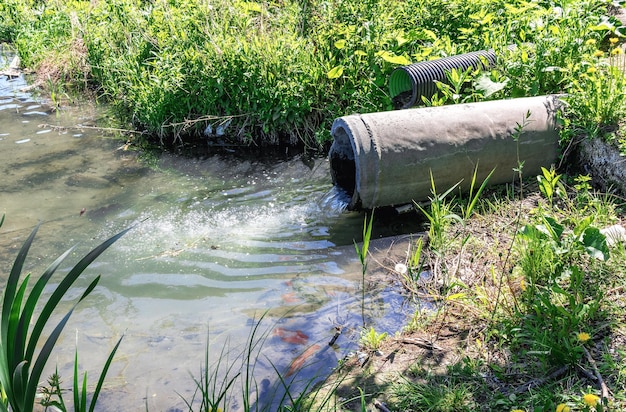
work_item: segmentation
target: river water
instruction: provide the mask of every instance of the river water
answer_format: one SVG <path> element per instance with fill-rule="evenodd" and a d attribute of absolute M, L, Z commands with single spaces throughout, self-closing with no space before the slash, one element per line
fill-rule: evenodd
<path fill-rule="evenodd" d="M 37 223 L 42 223 L 26 263 L 36 277 L 65 249 L 77 245 L 46 292 L 86 253 L 110 236 L 129 226 L 135 227 L 94 262 L 61 305 L 67 311 L 95 276 L 102 275 L 98 288 L 77 307 L 49 363 L 49 375 L 57 365 L 66 387 L 71 388 L 74 349 L 78 347 L 81 369 L 88 371 L 91 385 L 119 337 L 125 336 L 110 370 L 97 411 L 167 411 L 186 410 L 205 362 L 206 347 L 209 343 L 209 359 L 222 377 L 228 364 L 238 366 L 249 335 L 262 316 L 256 335 L 261 341 L 255 356 L 255 380 L 259 385 L 259 396 L 266 405 L 281 396 L 275 368 L 296 387 L 330 372 L 337 362 L 357 348 L 361 311 L 361 269 L 352 240 L 361 241 L 364 214 L 344 211 L 332 188 L 327 159 L 246 159 L 217 155 L 194 159 L 166 153 L 148 156 L 127 148 L 124 141 L 85 126 L 108 126 L 111 118 L 105 108 L 83 103 L 53 111 L 42 100 L 23 90 L 28 85 L 23 77 L 9 79 L 0 76 L 0 212 L 7 215 L 0 232 L 0 276 L 3 283 L 20 246 Z M 396 332 L 410 315 L 413 307 L 389 285 L 378 285 L 368 290 L 366 305 L 368 318 L 378 331 Z M 404 233 L 416 229 L 407 219 L 381 218 L 375 224 L 375 237 Z M 333 347 L 327 345 L 339 325 L 344 331 Z M 236 394 L 231 411 L 242 407 Z"/>

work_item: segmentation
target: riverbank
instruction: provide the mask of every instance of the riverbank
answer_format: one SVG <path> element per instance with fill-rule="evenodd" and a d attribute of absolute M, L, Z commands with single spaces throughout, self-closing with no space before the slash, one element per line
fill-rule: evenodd
<path fill-rule="evenodd" d="M 349 114 L 392 110 L 393 104 L 388 85 L 389 74 L 398 66 L 480 50 L 495 50 L 496 62 L 490 69 L 457 72 L 437 87 L 437 95 L 420 100 L 418 104 L 434 105 L 560 93 L 572 96 L 566 119 L 588 129 L 613 124 L 623 103 L 620 84 L 602 63 L 622 42 L 617 10 L 610 2 L 569 2 L 565 7 L 542 3 L 461 1 L 442 2 L 354 1 L 330 2 L 325 0 L 291 1 L 269 4 L 243 1 L 191 2 L 180 4 L 128 0 L 77 2 L 7 0 L 1 3 L 0 41 L 11 42 L 21 57 L 22 66 L 36 72 L 36 82 L 47 90 L 55 106 L 62 106 L 73 92 L 87 93 L 114 106 L 124 128 L 141 132 L 131 140 L 151 142 L 165 148 L 195 145 L 203 150 L 238 149 L 242 147 L 292 146 L 305 151 L 322 151 L 331 137 L 329 131 L 334 118 Z"/>
<path fill-rule="evenodd" d="M 371 253 L 370 260 L 386 263 L 386 283 L 403 283 L 408 299 L 418 309 L 402 332 L 383 340 L 374 348 L 369 339 L 361 338 L 361 353 L 346 359 L 325 383 L 334 393 L 337 410 L 356 410 L 364 404 L 382 411 L 509 411 L 513 410 L 576 411 L 617 411 L 626 409 L 625 365 L 626 347 L 626 266 L 626 199 L 619 196 L 593 192 L 584 176 L 575 178 L 554 174 L 552 198 L 531 179 L 520 186 L 499 189 L 483 195 L 470 219 L 455 219 L 441 215 L 441 232 L 428 232 L 428 249 L 415 240 L 410 250 L 378 250 Z M 464 202 L 450 199 L 442 204 L 445 211 L 458 217 Z M 318 399 L 328 394 L 323 388 L 318 394 Z M 439 236 L 438 244 L 433 244 L 433 236 Z M 539 181 L 542 185 L 547 181 L 544 175 Z"/>

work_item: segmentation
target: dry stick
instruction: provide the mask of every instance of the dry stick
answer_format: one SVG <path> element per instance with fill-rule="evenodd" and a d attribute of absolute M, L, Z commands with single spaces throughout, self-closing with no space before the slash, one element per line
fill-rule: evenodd
<path fill-rule="evenodd" d="M 609 390 L 604 381 L 599 371 L 596 363 L 589 352 L 586 347 L 582 346 L 589 363 L 592 367 L 601 389 L 602 399 L 609 399 L 610 393 L 609 395 Z"/>
<path fill-rule="evenodd" d="M 384 404 L 379 401 L 375 399 L 373 403 L 375 407 L 379 410 L 383 412 L 391 412 Z"/>
<path fill-rule="evenodd" d="M 406 338 L 402 338 L 401 342 L 407 344 L 412 344 L 428 350 L 436 350 L 443 351 L 443 348 L 430 341 L 426 339 L 420 338 L 408 338 L 404 337 Z"/>
<path fill-rule="evenodd" d="M 80 130 L 86 129 L 90 130 L 94 130 L 104 132 L 115 132 L 126 133 L 139 134 L 143 134 L 146 132 L 127 129 L 115 128 L 102 127 L 90 126 L 79 125 L 71 126 L 60 126 L 48 124 L 39 124 L 38 127 L 41 128 L 49 128 L 56 131 L 69 130 L 69 129 Z"/>
<path fill-rule="evenodd" d="M 512 392 L 515 394 L 520 394 L 534 387 L 541 385 L 549 380 L 553 379 L 565 373 L 569 368 L 569 366 L 563 366 L 544 378 L 538 379 L 533 379 L 525 384 L 517 388 Z"/>

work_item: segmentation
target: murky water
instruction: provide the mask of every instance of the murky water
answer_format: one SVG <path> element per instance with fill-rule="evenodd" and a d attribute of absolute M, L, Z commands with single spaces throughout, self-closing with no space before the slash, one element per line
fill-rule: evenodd
<path fill-rule="evenodd" d="M 37 222 L 43 222 L 26 263 L 36 276 L 69 246 L 78 245 L 63 268 L 66 272 L 80 257 L 108 237 L 131 225 L 133 229 L 94 262 L 77 284 L 65 303 L 68 309 L 95 275 L 103 275 L 98 287 L 76 310 L 49 365 L 51 372 L 56 363 L 67 387 L 71 386 L 73 352 L 77 344 L 82 368 L 88 371 L 91 382 L 120 336 L 125 336 L 112 367 L 97 410 L 185 410 L 195 388 L 191 374 L 199 379 L 208 341 L 211 362 L 218 360 L 224 348 L 229 357 L 223 364 L 236 363 L 234 354 L 241 352 L 256 321 L 267 311 L 258 333 L 265 337 L 255 371 L 262 397 L 271 397 L 276 380 L 275 368 L 294 377 L 300 359 L 315 365 L 300 380 L 327 373 L 356 345 L 361 318 L 360 269 L 352 242 L 361 238 L 363 214 L 343 212 L 332 187 L 326 160 L 248 160 L 217 156 L 196 160 L 163 154 L 147 163 L 135 152 L 124 150 L 124 142 L 76 125 L 97 126 L 107 119 L 106 110 L 84 104 L 54 112 L 23 89 L 27 85 L 23 78 L 0 79 L 0 213 L 7 213 L 0 235 L 0 273 L 3 283 L 20 246 Z M 381 285 L 368 295 L 368 315 L 376 319 L 378 331 L 396 331 L 411 311 L 399 294 L 385 292 L 387 285 Z M 377 224 L 376 236 L 410 231 L 412 222 L 394 220 Z M 327 346 L 337 326 L 344 326 L 344 332 L 334 347 Z"/>

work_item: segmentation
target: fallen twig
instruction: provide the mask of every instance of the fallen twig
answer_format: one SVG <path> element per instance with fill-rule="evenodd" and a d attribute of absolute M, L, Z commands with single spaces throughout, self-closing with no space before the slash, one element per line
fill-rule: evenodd
<path fill-rule="evenodd" d="M 385 405 L 385 404 L 375 399 L 373 403 L 375 407 L 379 410 L 383 412 L 391 412 Z"/>
<path fill-rule="evenodd" d="M 569 366 L 563 366 L 553 372 L 549 375 L 545 377 L 537 379 L 533 379 L 526 383 L 515 389 L 512 393 L 516 394 L 520 394 L 525 392 L 534 387 L 539 386 L 546 382 L 559 376 L 565 373 L 569 368 Z"/>
<path fill-rule="evenodd" d="M 593 369 L 596 378 L 600 386 L 601 391 L 602 399 L 609 399 L 610 395 L 609 390 L 602 377 L 599 371 L 596 363 L 587 348 L 583 347 L 586 356 L 589 363 Z"/>
<path fill-rule="evenodd" d="M 70 126 L 60 126 L 48 124 L 39 124 L 38 127 L 41 128 L 49 128 L 56 131 L 73 130 L 93 130 L 102 132 L 123 133 L 140 134 L 145 134 L 145 131 L 140 131 L 128 129 L 116 128 L 103 127 L 91 126 L 80 125 Z"/>
<path fill-rule="evenodd" d="M 425 339 L 421 338 L 406 338 L 406 337 L 401 339 L 402 344 L 403 343 L 416 345 L 425 349 L 432 350 L 442 350 L 444 349 L 435 344 Z"/>

